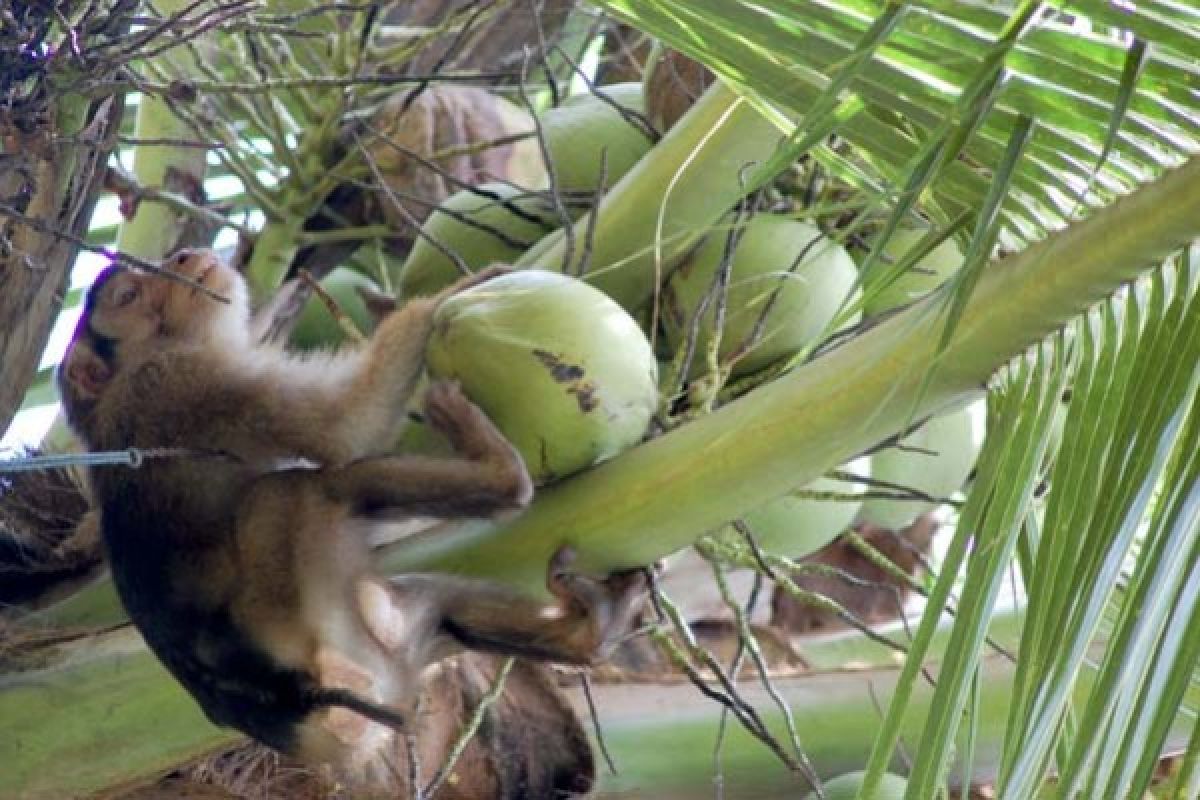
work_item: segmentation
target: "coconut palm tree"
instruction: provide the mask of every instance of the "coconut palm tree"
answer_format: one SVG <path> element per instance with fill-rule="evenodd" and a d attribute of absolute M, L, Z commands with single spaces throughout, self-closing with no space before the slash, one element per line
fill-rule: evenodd
<path fill-rule="evenodd" d="M 951 236 L 963 245 L 964 264 L 944 287 L 892 316 L 788 365 L 749 391 L 718 392 L 714 410 L 540 493 L 531 511 L 513 522 L 475 526 L 382 554 L 392 569 L 447 568 L 530 584 L 565 537 L 578 549 L 581 567 L 598 571 L 650 563 L 889 439 L 927 416 L 986 394 L 988 437 L 950 545 L 927 592 L 927 610 L 912 634 L 895 638 L 907 654 L 878 713 L 857 696 L 862 721 L 838 756 L 821 742 L 820 719 L 796 703 L 789 737 L 797 752 L 774 762 L 762 739 L 789 739 L 788 719 L 759 731 L 752 763 L 811 765 L 822 775 L 851 767 L 847 750 L 863 759 L 867 796 L 886 770 L 906 760 L 909 800 L 935 797 L 942 786 L 986 773 L 1001 797 L 1141 798 L 1164 752 L 1183 752 L 1171 787 L 1183 798 L 1200 795 L 1200 739 L 1192 682 L 1200 647 L 1200 474 L 1200 265 L 1191 246 L 1200 232 L 1200 8 L 1185 2 L 884 2 L 880 0 L 594 0 L 593 6 L 703 63 L 722 79 L 599 204 L 593 220 L 538 247 L 539 263 L 572 263 L 571 243 L 594 237 L 589 275 L 616 297 L 637 293 L 637 278 L 668 265 L 739 200 L 793 167 L 812 190 L 812 215 L 847 242 L 869 229 L 875 243 L 860 268 L 893 276 L 916 263 L 916 251 L 891 267 L 880 260 L 884 243 L 918 212 L 934 231 L 920 252 Z M 118 634 L 55 673 L 19 673 L 0 686 L 0 715 L 21 720 L 21 733 L 0 746 L 0 771 L 61 795 L 152 772 L 222 742 L 128 634 Z M 263 285 L 278 285 L 304 223 L 329 193 L 330 138 L 288 138 L 286 114 L 338 120 L 345 101 L 298 84 L 281 85 L 269 109 L 242 98 L 220 107 L 277 144 L 299 142 L 277 185 L 257 177 L 263 157 L 228 139 L 221 156 L 266 219 L 258 240 L 275 242 L 247 266 Z M 148 92 L 188 73 L 201 95 L 237 81 L 200 61 L 132 63 Z M 42 617 L 42 625 L 111 623 L 120 613 L 101 583 Z M 100 731 L 130 747 L 127 763 L 68 777 L 45 768 L 100 745 Z M 719 562 L 770 569 L 749 546 L 718 552 Z M 1020 613 L 999 615 L 1001 588 L 1019 583 Z M 356 65 L 352 36 L 330 64 Z M 71 691 L 69 708 L 32 679 Z M 166 103 L 193 125 L 196 113 L 168 94 Z M 107 730 L 91 720 L 102 709 L 117 709 Z M 753 734 L 756 722 L 733 702 L 735 715 Z M 149 721 L 170 716 L 170 731 L 150 730 Z M 747 165 L 732 178 L 711 165 Z M 689 736 L 663 725 L 657 735 Z"/>

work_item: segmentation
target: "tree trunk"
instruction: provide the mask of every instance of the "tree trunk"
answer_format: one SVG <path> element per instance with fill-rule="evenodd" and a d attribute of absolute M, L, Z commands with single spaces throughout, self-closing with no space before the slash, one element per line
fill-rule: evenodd
<path fill-rule="evenodd" d="M 42 12 L 17 4 L 0 41 L 0 73 L 5 76 L 4 104 L 0 108 L 0 260 L 0 431 L 6 430 L 36 372 L 50 330 L 62 303 L 71 267 L 89 223 L 106 162 L 112 150 L 124 104 L 119 94 L 91 98 L 62 88 L 86 73 L 88 79 L 103 80 L 114 68 L 81 71 L 80 61 L 86 63 L 86 51 L 77 37 L 73 48 L 58 49 L 47 38 L 50 28 Z"/>

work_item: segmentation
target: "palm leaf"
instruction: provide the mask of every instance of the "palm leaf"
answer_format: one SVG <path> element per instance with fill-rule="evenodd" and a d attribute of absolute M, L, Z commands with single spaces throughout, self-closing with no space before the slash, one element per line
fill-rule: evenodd
<path fill-rule="evenodd" d="M 829 105 L 829 94 L 854 93 L 865 103 L 864 112 L 844 122 L 836 132 L 862 151 L 881 186 L 899 186 L 923 152 L 941 144 L 947 130 L 971 131 L 958 159 L 944 158 L 929 179 L 931 197 L 947 214 L 980 206 L 1009 139 L 1023 116 L 1037 121 L 1027 151 L 1014 171 L 1003 211 L 1008 234 L 1025 243 L 1069 221 L 1080 193 L 1089 205 L 1103 204 L 1200 147 L 1200 97 L 1194 89 L 1198 66 L 1192 54 L 1200 29 L 1195 15 L 1144 9 L 1118 13 L 1106 2 L 1070 3 L 1073 20 L 1035 3 L 1022 3 L 1015 14 L 973 3 L 775 2 L 768 8 L 747 0 L 700 0 L 693 2 L 602 0 L 596 4 L 710 65 L 726 78 L 795 121 Z M 882 46 L 871 36 L 877 18 L 893 23 Z M 1125 37 L 1089 32 L 1089 24 L 1098 29 L 1111 24 L 1128 33 Z M 843 157 L 827 148 L 813 153 L 835 167 Z M 898 115 L 906 121 L 904 129 L 893 124 Z M 981 103 L 994 85 L 994 96 Z"/>

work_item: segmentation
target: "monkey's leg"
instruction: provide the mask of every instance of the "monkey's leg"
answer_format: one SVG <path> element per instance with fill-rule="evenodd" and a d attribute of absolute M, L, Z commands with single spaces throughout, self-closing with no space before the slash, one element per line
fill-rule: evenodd
<path fill-rule="evenodd" d="M 331 499 L 348 506 L 354 516 L 392 515 L 451 517 L 485 517 L 502 511 L 523 508 L 530 499 L 529 481 L 523 470 L 506 463 L 445 458 L 406 457 L 376 457 L 355 462 L 324 472 L 326 492 Z"/>
<path fill-rule="evenodd" d="M 532 495 L 532 484 L 520 456 L 480 409 L 469 401 L 456 384 L 442 381 L 431 385 L 426 398 L 426 414 L 431 425 L 445 435 L 464 459 L 402 456 L 365 459 L 326 471 L 325 476 L 330 496 L 361 513 L 384 513 L 425 514 L 444 517 L 483 516 L 527 505 Z"/>
<path fill-rule="evenodd" d="M 438 603 L 440 630 L 467 648 L 575 664 L 589 664 L 606 656 L 631 627 L 645 599 L 647 582 L 644 570 L 621 571 L 602 581 L 567 572 L 572 553 L 564 547 L 551 561 L 546 584 L 559 602 L 552 606 L 502 585 L 438 575 L 404 575 L 391 580 L 398 606 L 432 600 Z"/>

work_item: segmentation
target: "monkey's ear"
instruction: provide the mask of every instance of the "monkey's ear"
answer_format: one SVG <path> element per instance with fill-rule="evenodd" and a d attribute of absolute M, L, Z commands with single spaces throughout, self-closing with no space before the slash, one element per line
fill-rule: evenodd
<path fill-rule="evenodd" d="M 89 346 L 77 342 L 72 349 L 63 368 L 68 386 L 80 399 L 94 399 L 102 393 L 112 376 L 112 370 Z"/>

